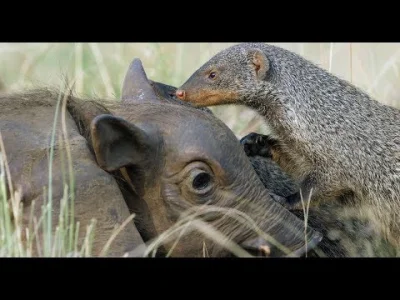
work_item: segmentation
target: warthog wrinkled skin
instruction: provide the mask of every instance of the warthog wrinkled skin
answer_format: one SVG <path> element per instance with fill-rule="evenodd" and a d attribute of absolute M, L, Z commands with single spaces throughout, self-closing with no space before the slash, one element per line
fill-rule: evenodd
<path fill-rule="evenodd" d="M 252 167 L 244 151 L 232 131 L 223 123 L 207 111 L 203 111 L 193 107 L 189 104 L 181 104 L 172 99 L 168 99 L 168 86 L 148 80 L 140 61 L 135 59 L 130 66 L 124 82 L 121 103 L 102 101 L 82 101 L 70 96 L 69 109 L 80 129 L 81 134 L 89 141 L 100 167 L 113 174 L 119 173 L 120 184 L 129 208 L 137 214 L 136 224 L 144 240 L 148 242 L 164 233 L 190 211 L 199 213 L 195 222 L 185 224 L 189 227 L 179 229 L 171 239 L 164 242 L 159 250 L 160 255 L 170 252 L 171 257 L 202 257 L 205 251 L 209 257 L 231 256 L 224 238 L 212 239 L 197 229 L 210 230 L 210 225 L 215 230 L 252 253 L 256 250 L 270 250 L 269 256 L 287 255 L 273 246 L 273 242 L 265 240 L 266 236 L 261 237 L 251 226 L 256 224 L 262 232 L 270 236 L 283 246 L 294 256 L 300 256 L 317 245 L 322 236 L 310 227 L 305 235 L 304 222 L 273 201 Z M 247 215 L 253 221 L 245 220 L 234 211 Z"/>

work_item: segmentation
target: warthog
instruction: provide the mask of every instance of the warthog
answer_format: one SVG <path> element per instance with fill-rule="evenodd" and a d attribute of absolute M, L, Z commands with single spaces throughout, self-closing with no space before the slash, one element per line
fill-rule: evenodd
<path fill-rule="evenodd" d="M 244 255 L 250 254 L 277 256 L 288 254 L 298 257 L 317 246 L 322 237 L 320 233 L 309 227 L 305 232 L 303 221 L 272 200 L 251 165 L 244 151 L 229 128 L 215 117 L 188 104 L 181 105 L 161 97 L 159 93 L 161 84 L 149 81 L 139 60 L 135 60 L 130 66 L 124 82 L 121 101 L 115 101 L 80 99 L 70 94 L 64 94 L 42 89 L 21 93 L 6 94 L 0 97 L 0 129 L 3 137 L 14 186 L 21 186 L 26 220 L 33 200 L 36 202 L 34 215 L 39 215 L 41 205 L 45 201 L 42 197 L 42 188 L 48 184 L 49 151 L 52 126 L 58 97 L 65 98 L 65 113 L 60 113 L 54 143 L 54 156 L 52 168 L 53 224 L 57 222 L 64 187 L 62 158 L 66 145 L 62 140 L 64 130 L 68 139 L 73 172 L 75 177 L 75 217 L 84 229 L 93 217 L 97 220 L 93 250 L 94 255 L 99 253 L 114 230 L 132 213 L 138 215 L 135 219 L 139 234 L 134 223 L 129 223 L 116 237 L 109 250 L 109 255 L 118 256 L 160 236 L 164 237 L 158 253 L 175 256 L 198 257 L 207 252 L 209 256 Z"/>
<path fill-rule="evenodd" d="M 262 250 L 271 256 L 284 254 L 284 249 L 294 255 L 301 255 L 316 246 L 322 236 L 310 227 L 305 233 L 304 222 L 273 201 L 252 167 L 243 149 L 230 129 L 218 119 L 209 113 L 166 97 L 168 92 L 163 84 L 149 81 L 139 60 L 134 60 L 130 66 L 123 85 L 121 103 L 101 101 L 84 101 L 71 97 L 69 102 L 72 115 L 80 126 L 81 132 L 91 144 L 99 166 L 111 173 L 122 171 L 121 190 L 125 192 L 125 198 L 130 209 L 138 215 L 137 226 L 145 241 L 149 241 L 161 235 L 166 238 L 159 250 L 161 254 L 168 253 L 173 256 L 202 256 L 205 248 L 210 256 L 228 256 L 236 244 L 254 254 L 256 250 Z M 184 225 L 177 228 L 177 221 Z"/>

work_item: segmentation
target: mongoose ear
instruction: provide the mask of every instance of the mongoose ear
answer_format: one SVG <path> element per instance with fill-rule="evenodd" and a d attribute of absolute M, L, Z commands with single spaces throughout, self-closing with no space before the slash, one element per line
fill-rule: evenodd
<path fill-rule="evenodd" d="M 127 166 L 136 165 L 142 166 L 148 160 L 148 156 L 152 154 L 153 145 L 151 137 L 143 130 L 121 118 L 106 114 L 102 114 L 93 119 L 91 126 L 91 137 L 97 162 L 101 168 L 107 171 L 114 171 Z"/>
<path fill-rule="evenodd" d="M 252 64 L 256 73 L 258 79 L 263 80 L 265 77 L 269 69 L 269 63 L 268 59 L 264 53 L 261 50 L 257 49 L 253 49 L 249 50 L 249 56 Z"/>
<path fill-rule="evenodd" d="M 152 87 L 157 95 L 162 99 L 170 99 L 175 97 L 176 92 L 177 88 L 173 86 L 168 85 L 163 83 L 154 81 L 149 79 L 149 82 Z"/>

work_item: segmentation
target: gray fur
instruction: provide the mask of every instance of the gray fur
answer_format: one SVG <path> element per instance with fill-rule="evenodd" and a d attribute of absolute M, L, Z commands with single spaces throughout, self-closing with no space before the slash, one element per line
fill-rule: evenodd
<path fill-rule="evenodd" d="M 350 211 L 339 203 L 333 201 L 308 210 L 307 217 L 307 225 L 322 233 L 324 237 L 317 248 L 309 253 L 309 256 L 332 257 L 371 257 L 378 256 L 389 257 L 398 255 L 395 248 L 384 240 L 367 218 L 361 216 L 356 212 Z M 270 158 L 259 156 L 249 156 L 249 159 L 255 171 L 264 185 L 272 194 L 286 197 L 299 191 L 298 185 Z M 298 217 L 304 220 L 305 216 L 303 209 L 291 209 L 290 211 Z"/>
<path fill-rule="evenodd" d="M 246 43 L 233 46 L 222 51 L 216 55 L 191 76 L 181 89 L 189 93 L 200 90 L 230 92 L 236 92 L 236 98 L 228 99 L 213 105 L 233 103 L 246 105 L 255 109 L 266 118 L 277 139 L 280 141 L 283 154 L 289 163 L 284 166 L 285 171 L 300 183 L 310 177 L 313 184 L 312 204 L 331 200 L 349 192 L 354 195 L 354 202 L 344 204 L 354 207 L 363 207 L 364 212 L 369 214 L 389 240 L 400 246 L 400 110 L 380 103 L 352 84 L 330 73 L 298 55 L 282 48 L 262 43 Z M 267 71 L 265 77 L 259 78 L 252 63 L 252 57 L 257 50 L 265 54 Z M 220 70 L 218 79 L 213 82 L 207 83 L 203 76 L 211 69 Z"/>

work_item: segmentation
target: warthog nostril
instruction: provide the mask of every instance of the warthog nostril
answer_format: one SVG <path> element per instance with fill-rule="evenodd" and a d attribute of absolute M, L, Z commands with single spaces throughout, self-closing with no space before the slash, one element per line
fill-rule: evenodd
<path fill-rule="evenodd" d="M 271 255 L 271 251 L 270 247 L 265 245 L 266 246 L 260 246 L 259 248 L 247 247 L 243 247 L 245 251 L 246 251 L 251 255 L 255 257 L 268 257 Z"/>
<path fill-rule="evenodd" d="M 259 251 L 265 255 L 263 256 L 269 256 L 271 254 L 271 250 L 269 246 L 265 245 L 259 247 Z"/>
<path fill-rule="evenodd" d="M 176 95 L 178 98 L 183 100 L 185 97 L 185 91 L 183 90 L 177 90 L 176 93 Z"/>
<path fill-rule="evenodd" d="M 265 240 L 261 238 L 256 238 L 254 239 L 245 241 L 245 242 L 241 244 L 242 247 L 252 255 L 259 257 L 269 257 L 271 253 L 271 248 Z"/>

